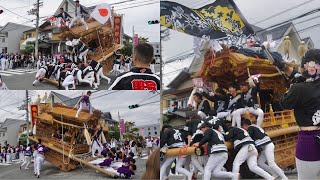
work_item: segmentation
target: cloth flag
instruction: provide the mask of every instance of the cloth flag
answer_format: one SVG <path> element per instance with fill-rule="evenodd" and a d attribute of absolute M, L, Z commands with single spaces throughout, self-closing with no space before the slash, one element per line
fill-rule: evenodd
<path fill-rule="evenodd" d="M 91 17 L 92 17 L 99 22 L 99 23 L 104 24 L 110 19 L 111 15 L 111 9 L 110 5 L 106 3 L 102 3 L 102 4 L 97 5 L 93 12 L 91 13 Z"/>
<path fill-rule="evenodd" d="M 217 39 L 227 37 L 234 38 L 238 38 L 250 35 L 254 33 L 251 27 L 247 22 L 237 7 L 233 0 L 214 0 L 213 3 L 204 6 L 197 9 L 193 9 L 177 3 L 169 1 L 160 1 L 161 12 L 160 13 L 160 24 L 165 27 L 197 37 L 209 36 L 210 39 Z"/>

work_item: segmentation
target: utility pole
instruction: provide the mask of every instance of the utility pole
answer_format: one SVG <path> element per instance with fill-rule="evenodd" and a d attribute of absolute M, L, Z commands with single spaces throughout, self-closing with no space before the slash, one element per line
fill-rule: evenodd
<path fill-rule="evenodd" d="M 163 97 L 163 87 L 164 89 L 163 84 L 163 69 L 162 71 L 163 66 L 161 65 L 163 65 L 162 58 L 162 42 L 160 39 L 160 81 L 161 85 L 160 90 L 160 129 L 162 129 L 163 123 L 163 99 L 162 101 Z"/>
<path fill-rule="evenodd" d="M 132 51 L 132 60 L 134 57 L 134 48 L 135 50 L 134 44 L 134 40 L 135 34 L 134 27 L 133 25 L 132 31 L 133 35 L 132 33 L 132 48 L 133 46 Z"/>
<path fill-rule="evenodd" d="M 35 39 L 36 37 L 35 42 L 35 58 L 38 59 L 38 53 L 39 43 L 38 39 L 39 31 L 39 8 L 43 6 L 43 2 L 39 0 L 37 0 L 37 2 L 33 4 L 34 6 L 34 8 L 29 11 L 28 12 L 29 15 L 35 15 L 36 17 L 36 30 Z"/>
<path fill-rule="evenodd" d="M 120 133 L 120 144 L 122 145 L 123 138 L 122 135 L 120 125 L 121 118 L 120 120 L 120 114 L 118 110 L 118 112 L 119 125 Z"/>
<path fill-rule="evenodd" d="M 27 128 L 27 144 L 29 144 L 29 109 L 28 111 L 29 107 L 29 103 L 28 90 L 26 90 L 26 114 Z"/>

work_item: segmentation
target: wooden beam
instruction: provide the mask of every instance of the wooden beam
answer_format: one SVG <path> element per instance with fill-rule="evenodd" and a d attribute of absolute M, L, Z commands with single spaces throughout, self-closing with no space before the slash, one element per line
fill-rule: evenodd
<path fill-rule="evenodd" d="M 274 138 L 280 136 L 293 133 L 298 132 L 299 128 L 298 126 L 292 126 L 292 127 L 281 129 L 268 131 L 266 132 L 270 138 Z M 167 150 L 165 155 L 170 157 L 171 156 L 178 156 L 179 154 L 184 155 L 190 155 L 194 154 L 195 148 L 196 147 L 190 147 L 186 148 L 179 148 L 169 149 Z M 233 143 L 229 141 L 228 141 L 224 144 L 229 148 L 227 149 L 232 149 L 233 147 Z"/>
<path fill-rule="evenodd" d="M 76 157 L 72 154 L 68 154 L 68 152 L 65 152 L 60 149 L 45 142 L 42 142 L 42 144 L 52 150 L 62 154 L 63 155 L 69 157 L 71 159 L 86 165 L 91 168 L 96 170 L 111 177 L 115 177 L 115 174 L 111 173 L 100 167 L 92 164 L 86 161 Z M 39 141 L 35 138 L 30 136 L 29 139 L 35 142 L 37 142 Z"/>

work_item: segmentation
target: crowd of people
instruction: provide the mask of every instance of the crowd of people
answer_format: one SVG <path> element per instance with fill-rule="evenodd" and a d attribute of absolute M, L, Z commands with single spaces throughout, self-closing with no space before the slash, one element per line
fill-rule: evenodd
<path fill-rule="evenodd" d="M 246 161 L 250 171 L 266 179 L 275 179 L 279 177 L 282 179 L 288 179 L 284 173 L 276 163 L 274 152 L 275 146 L 270 138 L 261 126 L 264 117 L 264 113 L 260 107 L 257 95 L 259 92 L 259 82 L 257 78 L 249 78 L 248 81 L 239 83 L 241 93 L 238 93 L 238 84 L 230 84 L 228 88 L 228 93 L 222 88 L 217 88 L 215 92 L 206 92 L 206 89 L 200 88 L 195 88 L 189 100 L 189 106 L 195 109 L 198 114 L 187 119 L 185 127 L 180 130 L 172 127 L 168 125 L 164 125 L 161 132 L 161 140 L 162 156 L 160 179 L 167 179 L 171 165 L 176 160 L 176 172 L 186 175 L 189 180 L 196 178 L 198 172 L 202 172 L 204 180 L 212 177 L 219 178 L 240 179 L 240 165 Z M 273 55 L 275 61 L 274 64 L 289 77 L 290 82 L 292 83 L 287 93 L 280 99 L 279 103 L 282 109 L 294 109 L 295 117 L 298 126 L 300 127 L 296 149 L 296 165 L 299 179 L 317 179 L 320 167 L 319 161 L 320 143 L 319 124 L 320 126 L 319 99 L 319 93 L 315 90 L 319 88 L 320 60 L 320 50 L 316 49 L 311 49 L 305 55 L 302 61 L 303 74 L 285 64 L 280 56 Z M 186 147 L 196 147 L 197 155 L 172 157 L 163 156 L 168 148 L 183 148 Z M 228 152 L 229 150 L 225 144 L 228 140 L 232 141 L 235 155 L 231 172 L 226 171 L 224 167 L 228 159 Z M 244 114 L 248 112 L 256 116 L 256 124 L 252 124 L 251 120 L 245 118 Z M 209 101 L 214 102 L 214 109 L 211 108 Z M 189 168 L 191 163 L 194 169 Z"/>
<path fill-rule="evenodd" d="M 26 68 L 26 71 L 30 71 L 31 69 L 35 69 L 37 66 L 37 62 L 34 57 L 33 55 L 27 55 L 16 53 L 17 54 L 12 53 L 10 54 L 6 53 L 2 53 L 0 54 L 0 58 L 1 70 L 4 71 L 10 69 L 22 68 Z M 44 56 L 40 58 L 52 58 L 48 55 L 49 56 Z"/>

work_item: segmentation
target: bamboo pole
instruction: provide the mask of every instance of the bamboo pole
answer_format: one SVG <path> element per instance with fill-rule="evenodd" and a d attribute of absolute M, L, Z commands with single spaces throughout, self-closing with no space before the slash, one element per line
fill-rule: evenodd
<path fill-rule="evenodd" d="M 266 132 L 270 138 L 272 138 L 284 135 L 293 133 L 298 131 L 299 129 L 299 127 L 297 126 L 292 126 L 292 127 L 281 129 L 268 131 Z M 172 156 L 177 156 L 178 154 L 185 155 L 190 155 L 194 154 L 195 148 L 196 147 L 189 147 L 185 149 L 181 148 L 179 148 L 169 149 L 167 150 L 165 155 L 169 157 Z M 227 149 L 232 149 L 233 147 L 233 143 L 229 141 L 228 141 L 224 144 L 229 148 Z"/>
<path fill-rule="evenodd" d="M 42 143 L 43 145 L 51 149 L 52 150 L 62 154 L 65 156 L 69 157 L 71 159 L 86 165 L 89 166 L 89 167 L 94 169 L 111 177 L 115 177 L 115 174 L 109 172 L 98 166 L 91 164 L 86 161 L 76 157 L 72 154 L 69 155 L 68 152 L 65 152 L 60 149 L 48 144 L 49 143 L 43 142 Z M 39 142 L 38 141 L 37 139 L 33 137 L 29 137 L 29 139 L 35 142 Z"/>

